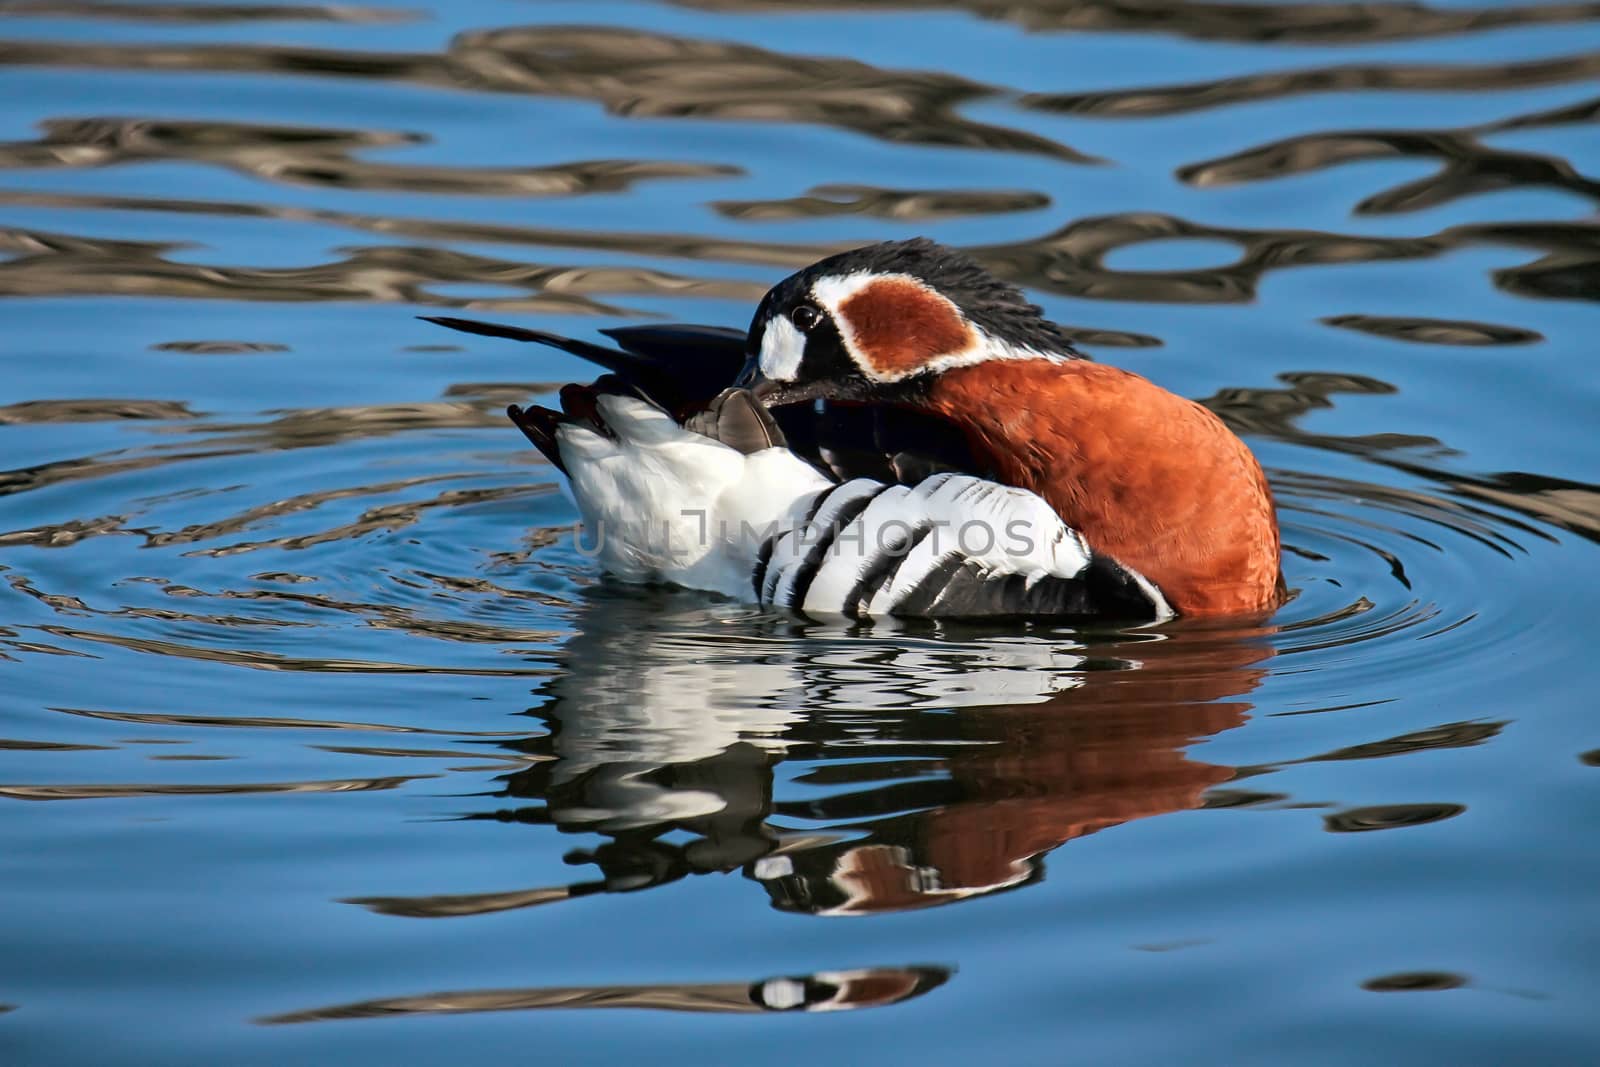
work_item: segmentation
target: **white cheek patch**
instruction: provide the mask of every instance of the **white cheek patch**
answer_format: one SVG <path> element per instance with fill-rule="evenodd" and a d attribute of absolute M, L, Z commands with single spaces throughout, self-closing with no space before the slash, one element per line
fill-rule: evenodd
<path fill-rule="evenodd" d="M 805 335 L 785 316 L 777 316 L 769 321 L 764 332 L 759 359 L 760 370 L 767 379 L 774 381 L 792 381 L 797 378 L 805 349 Z"/>

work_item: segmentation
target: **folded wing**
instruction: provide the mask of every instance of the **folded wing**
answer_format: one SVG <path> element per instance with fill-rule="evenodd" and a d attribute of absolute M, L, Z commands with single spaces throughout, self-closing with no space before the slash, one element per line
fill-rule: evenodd
<path fill-rule="evenodd" d="M 562 394 L 564 411 L 520 410 L 519 426 L 536 421 L 553 445 L 586 525 L 589 542 L 605 569 L 627 580 L 672 582 L 815 616 L 876 617 L 958 617 L 1035 616 L 1151 620 L 1171 615 L 1165 601 L 1150 583 L 1108 558 L 1099 556 L 1035 494 L 966 474 L 939 473 L 910 486 L 861 477 L 837 484 L 786 448 L 774 415 L 742 390 L 725 390 L 685 425 L 617 381 L 609 391 L 569 386 Z"/>

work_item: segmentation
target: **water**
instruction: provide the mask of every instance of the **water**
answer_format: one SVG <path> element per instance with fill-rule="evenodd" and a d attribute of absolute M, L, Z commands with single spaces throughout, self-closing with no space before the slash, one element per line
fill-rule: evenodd
<path fill-rule="evenodd" d="M 1279 1064 L 1592 1062 L 1600 728 L 1594 721 L 1600 383 L 1593 342 L 1600 285 L 1600 7 L 1584 3 L 1406 5 L 577 3 L 312 7 L 25 1 L 0 6 L 0 495 L 0 1058 L 12 1064 L 278 1064 L 296 1062 L 1026 1062 Z M 830 250 L 918 233 L 968 247 L 1031 293 L 1094 354 L 1206 401 L 1245 435 L 1269 469 L 1281 509 L 1293 601 L 1266 625 L 1140 631 L 809 625 L 684 593 L 617 589 L 597 580 L 570 539 L 574 513 L 501 411 L 589 372 L 561 354 L 442 332 L 412 317 L 454 309 L 574 334 L 645 317 L 741 325 L 768 284 Z"/>

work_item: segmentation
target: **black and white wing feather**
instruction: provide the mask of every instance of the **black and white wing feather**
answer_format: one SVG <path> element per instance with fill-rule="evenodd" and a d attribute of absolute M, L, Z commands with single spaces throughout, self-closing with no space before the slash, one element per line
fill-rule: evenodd
<path fill-rule="evenodd" d="M 910 486 L 856 479 L 821 493 L 807 522 L 774 537 L 759 555 L 751 587 L 761 602 L 807 614 L 858 617 L 1104 617 L 1147 621 L 1171 616 L 1170 608 L 1154 586 L 1108 557 L 1098 555 L 1034 493 L 970 476 L 944 473 Z"/>

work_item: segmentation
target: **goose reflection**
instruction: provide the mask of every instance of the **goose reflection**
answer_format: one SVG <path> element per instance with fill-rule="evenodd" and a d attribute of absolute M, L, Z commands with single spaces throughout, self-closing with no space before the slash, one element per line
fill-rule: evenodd
<path fill-rule="evenodd" d="M 573 987 L 541 987 L 448 991 L 361 1001 L 260 1018 L 256 1022 L 271 1025 L 366 1018 L 555 1009 L 645 1009 L 682 1012 L 740 1014 L 783 1012 L 833 1012 L 887 1006 L 925 994 L 948 980 L 951 970 L 935 966 L 864 968 L 775 977 L 746 982 L 683 983 Z"/>
<path fill-rule="evenodd" d="M 1208 789 L 1233 777 L 1235 770 L 1189 757 L 1188 744 L 1243 723 L 1268 656 L 1264 629 L 1135 631 L 1086 637 L 1069 631 L 854 630 L 819 628 L 702 604 L 683 613 L 677 594 L 644 601 L 600 595 L 566 648 L 566 668 L 545 686 L 548 702 L 528 712 L 548 723 L 548 734 L 503 744 L 531 762 L 497 781 L 507 805 L 465 817 L 554 827 L 561 832 L 602 835 L 601 843 L 569 852 L 567 862 L 599 872 L 566 885 L 462 896 L 384 897 L 351 901 L 388 914 L 439 917 L 505 910 L 596 893 L 638 891 L 700 874 L 742 872 L 781 910 L 824 915 L 856 915 L 924 907 L 1022 886 L 1043 876 L 1045 854 L 1070 840 L 1132 820 L 1197 807 Z"/>
<path fill-rule="evenodd" d="M 1202 635 L 1168 635 L 1166 642 L 1112 642 L 1093 649 L 1077 675 L 1082 685 L 1039 695 L 1040 699 L 960 707 L 936 716 L 934 743 L 943 747 L 940 777 L 892 784 L 898 768 L 872 762 L 824 764 L 806 778 L 852 785 L 854 790 L 811 802 L 774 804 L 777 815 L 848 824 L 850 838 L 826 843 L 802 839 L 748 866 L 779 909 L 829 915 L 860 915 L 925 907 L 1021 886 L 1044 876 L 1044 855 L 1069 841 L 1128 821 L 1199 807 L 1207 789 L 1233 778 L 1235 769 L 1191 759 L 1184 751 L 1191 742 L 1244 723 L 1250 704 L 1234 698 L 1253 689 L 1265 671 L 1253 666 L 1271 653 L 1251 642 Z"/>

